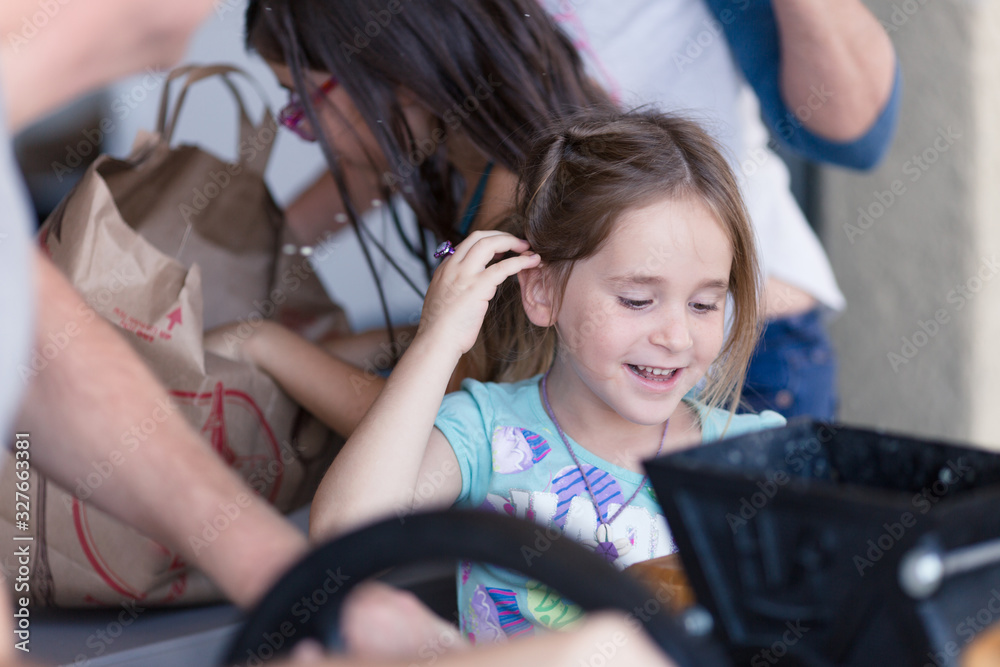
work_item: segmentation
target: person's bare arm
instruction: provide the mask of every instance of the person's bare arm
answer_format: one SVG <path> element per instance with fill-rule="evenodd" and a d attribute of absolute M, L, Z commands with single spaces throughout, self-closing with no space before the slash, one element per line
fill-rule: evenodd
<path fill-rule="evenodd" d="M 182 554 L 185 560 L 209 575 L 233 601 L 242 606 L 252 605 L 281 573 L 306 551 L 306 538 L 240 480 L 196 434 L 178 410 L 168 414 L 169 397 L 156 378 L 113 327 L 90 309 L 56 268 L 36 250 L 38 305 L 35 339 L 40 347 L 50 341 L 49 335 L 66 334 L 70 342 L 30 379 L 16 424 L 18 431 L 31 433 L 31 457 L 38 470 L 68 489 L 97 461 L 121 460 L 114 473 L 90 496 L 95 505 Z M 236 505 L 240 515 L 206 547 L 193 538 L 202 536 L 203 524 Z M 124 436 L 156 414 L 158 428 L 136 446 Z"/>
<path fill-rule="evenodd" d="M 377 373 L 374 366 L 360 368 L 346 362 L 284 327 L 273 322 L 265 321 L 253 327 L 240 323 L 222 326 L 206 334 L 205 346 L 207 350 L 232 359 L 251 362 L 267 373 L 295 400 L 318 419 L 345 438 L 350 436 L 385 384 L 385 380 Z"/>
<path fill-rule="evenodd" d="M 286 222 L 300 243 L 310 244 L 315 242 L 326 234 L 336 233 L 349 226 L 342 200 L 329 171 L 324 171 L 316 180 L 302 191 L 287 207 L 285 211 Z"/>
<path fill-rule="evenodd" d="M 350 227 L 343 201 L 337 188 L 333 177 L 329 171 L 324 171 L 316 180 L 302 191 L 287 207 L 285 211 L 286 222 L 300 243 L 310 244 Z M 372 201 L 382 199 L 384 195 L 379 189 L 377 180 L 370 169 L 359 166 L 355 163 L 344 163 L 346 183 L 356 210 L 363 212 L 372 208 Z"/>
<path fill-rule="evenodd" d="M 382 371 L 391 367 L 393 361 L 401 356 L 413 339 L 417 329 L 416 325 L 394 327 L 391 341 L 386 328 L 380 328 L 346 336 L 334 335 L 321 339 L 318 344 L 339 359 L 357 367 L 367 370 L 371 369 Z"/>
<path fill-rule="evenodd" d="M 194 29 L 212 12 L 213 0 L 192 0 L 176 3 L 164 3 L 157 0 L 103 0 L 99 2 L 60 2 L 56 11 L 37 30 L 37 34 L 26 39 L 12 39 L 11 35 L 21 37 L 22 23 L 37 15 L 40 5 L 29 0 L 4 0 L 0 18 L 0 34 L 5 35 L 0 45 L 0 79 L 3 83 L 3 99 L 8 127 L 13 133 L 73 99 L 119 78 L 152 67 L 162 67 L 179 60 Z"/>
<path fill-rule="evenodd" d="M 876 18 L 860 0 L 773 0 L 781 47 L 781 91 L 787 106 L 793 111 L 804 106 L 810 113 L 799 117 L 806 129 L 831 141 L 850 141 L 862 135 L 869 129 L 884 107 L 892 91 L 896 64 L 894 49 L 888 36 Z"/>

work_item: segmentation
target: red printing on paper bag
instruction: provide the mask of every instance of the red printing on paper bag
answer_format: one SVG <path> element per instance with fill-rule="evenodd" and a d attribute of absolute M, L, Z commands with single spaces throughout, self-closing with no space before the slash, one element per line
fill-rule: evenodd
<path fill-rule="evenodd" d="M 273 503 L 277 497 L 281 486 L 284 469 L 279 443 L 263 413 L 251 396 L 243 391 L 225 388 L 219 381 L 211 393 L 198 393 L 173 390 L 169 393 L 184 403 L 195 405 L 210 404 L 210 412 L 200 430 L 212 447 L 229 466 L 239 470 L 246 480 L 254 470 L 264 468 L 272 461 L 276 461 L 278 465 L 268 500 Z M 226 409 L 240 408 L 251 414 L 255 419 L 263 439 L 269 447 L 271 456 L 263 455 L 238 456 L 229 446 L 225 416 Z"/>
<path fill-rule="evenodd" d="M 181 307 L 178 307 L 166 316 L 168 324 L 165 329 L 141 320 L 130 315 L 118 307 L 113 307 L 113 313 L 118 318 L 117 325 L 124 330 L 133 333 L 139 338 L 153 344 L 157 339 L 168 340 L 172 339 L 171 331 L 175 326 L 183 324 Z"/>
<path fill-rule="evenodd" d="M 273 503 L 280 490 L 284 467 L 280 454 L 280 446 L 262 412 L 251 396 L 241 390 L 227 389 L 219 381 L 212 392 L 206 393 L 171 391 L 171 395 L 190 405 L 210 405 L 209 414 L 200 430 L 220 457 L 231 467 L 243 472 L 245 468 L 254 469 L 271 461 L 277 461 L 278 467 L 268 500 Z M 103 557 L 91 532 L 86 513 L 88 507 L 78 499 L 74 497 L 72 511 L 77 537 L 84 554 L 94 571 L 112 590 L 125 597 L 142 601 L 146 596 L 128 584 Z M 242 409 L 250 413 L 256 420 L 271 455 L 238 456 L 229 445 L 226 424 L 226 409 Z M 168 602 L 183 594 L 187 587 L 187 573 L 183 573 L 171 587 L 162 602 Z M 174 554 L 167 573 L 187 567 L 179 556 Z M 165 553 L 174 553 L 161 546 Z"/>

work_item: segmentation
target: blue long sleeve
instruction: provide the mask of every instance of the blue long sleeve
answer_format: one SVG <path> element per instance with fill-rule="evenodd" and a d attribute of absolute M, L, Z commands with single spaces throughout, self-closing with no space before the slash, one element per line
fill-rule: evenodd
<path fill-rule="evenodd" d="M 901 75 L 898 62 L 892 92 L 887 103 L 874 123 L 864 135 L 850 142 L 833 142 L 820 137 L 804 128 L 782 98 L 780 88 L 780 46 L 777 25 L 771 0 L 705 0 L 710 9 L 721 24 L 733 53 L 746 79 L 754 89 L 760 101 L 763 118 L 776 138 L 807 159 L 858 169 L 870 169 L 878 163 L 889 148 L 897 124 L 901 95 Z M 815 92 L 819 102 L 827 92 L 820 87 Z"/>

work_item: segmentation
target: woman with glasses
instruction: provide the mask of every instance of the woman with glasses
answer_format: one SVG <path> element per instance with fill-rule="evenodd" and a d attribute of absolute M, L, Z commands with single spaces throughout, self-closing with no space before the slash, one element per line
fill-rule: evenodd
<path fill-rule="evenodd" d="M 281 112 L 281 122 L 305 139 L 320 142 L 331 171 L 288 210 L 288 221 L 306 244 L 363 213 L 373 199 L 385 201 L 398 193 L 415 212 L 420 225 L 441 240 L 458 241 L 472 229 L 485 227 L 507 210 L 516 172 L 532 137 L 561 115 L 587 106 L 610 104 L 605 93 L 588 79 L 573 46 L 535 2 L 524 0 L 438 0 L 430 2 L 363 0 L 251 0 L 247 13 L 247 44 L 270 64 L 280 82 L 292 92 L 290 102 Z M 411 249 L 427 262 L 431 253 L 417 241 Z"/>
<path fill-rule="evenodd" d="M 290 91 L 289 103 L 280 111 L 281 123 L 307 141 L 318 141 L 330 169 L 285 211 L 288 223 L 301 244 L 311 244 L 351 223 L 370 266 L 378 242 L 358 221 L 372 206 L 383 206 L 392 215 L 404 245 L 422 263 L 429 279 L 438 242 L 457 243 L 473 230 L 495 227 L 512 206 L 517 172 L 534 137 L 560 117 L 580 109 L 612 105 L 607 94 L 588 77 L 573 45 L 534 0 L 250 0 L 246 16 L 247 46 L 265 59 L 281 84 Z M 315 362 L 330 365 L 329 385 L 342 378 L 344 415 L 324 415 L 346 437 L 381 387 L 381 378 L 370 372 L 358 380 L 358 370 L 324 355 Z M 334 354 L 357 365 L 368 366 L 367 360 L 389 348 L 397 357 L 407 341 L 407 335 L 389 330 L 390 348 L 383 333 L 360 342 L 337 341 Z M 481 346 L 465 359 L 455 378 L 492 379 L 491 355 Z M 404 234 L 393 198 L 401 198 L 415 213 L 422 235 Z M 255 340 L 271 334 L 285 342 L 289 332 L 264 326 L 253 333 Z M 265 369 L 285 384 L 278 362 Z M 387 312 L 378 273 L 372 275 Z M 228 346 L 217 346 L 220 353 L 240 356 Z M 226 337 L 219 331 L 207 344 Z"/>

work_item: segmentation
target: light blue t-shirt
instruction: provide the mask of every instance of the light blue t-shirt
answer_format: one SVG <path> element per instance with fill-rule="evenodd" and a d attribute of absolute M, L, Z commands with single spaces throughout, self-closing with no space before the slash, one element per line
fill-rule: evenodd
<path fill-rule="evenodd" d="M 500 384 L 464 380 L 461 390 L 445 397 L 435 424 L 447 438 L 456 455 L 462 477 L 462 489 L 456 505 L 509 514 L 560 531 L 579 542 L 597 548 L 598 516 L 581 474 L 541 402 L 539 387 L 541 375 L 521 382 Z M 458 576 L 458 601 L 463 632 L 475 643 L 502 641 L 507 637 L 533 633 L 535 624 L 554 629 L 565 628 L 581 617 L 581 610 L 542 585 L 504 569 L 468 562 L 460 564 Z M 619 570 L 638 562 L 667 555 L 677 550 L 652 489 L 647 483 L 611 524 L 614 550 L 606 555 Z M 611 519 L 642 482 L 644 476 L 596 456 L 570 440 L 599 504 L 600 514 Z M 724 433 L 727 437 L 784 425 L 785 419 L 775 412 L 766 411 L 758 415 L 735 415 Z M 701 419 L 703 443 L 721 438 L 730 414 L 692 402 Z"/>

